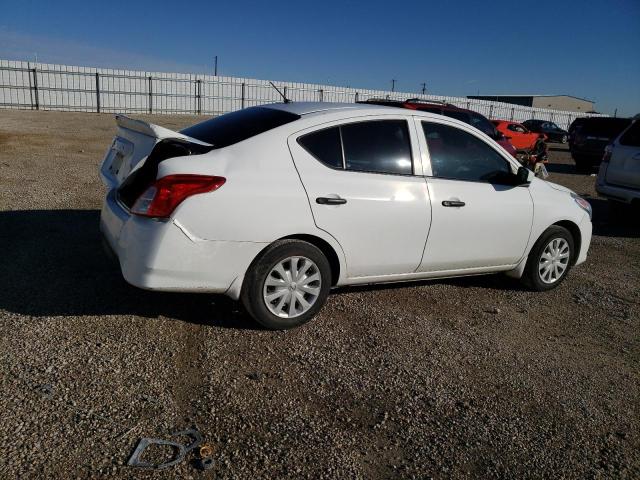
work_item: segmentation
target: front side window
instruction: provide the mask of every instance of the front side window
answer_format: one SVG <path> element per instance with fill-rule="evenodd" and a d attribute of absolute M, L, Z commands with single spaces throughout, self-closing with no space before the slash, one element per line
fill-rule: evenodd
<path fill-rule="evenodd" d="M 512 172 L 508 162 L 495 150 L 479 138 L 455 127 L 429 122 L 421 122 L 427 143 L 431 160 L 432 176 L 440 178 L 491 183 L 507 183 L 512 176 Z"/>
<path fill-rule="evenodd" d="M 410 138 L 406 120 L 384 120 L 382 121 L 370 121 L 347 124 L 340 127 L 343 142 L 345 166 L 349 170 L 409 175 L 413 173 Z"/>
<path fill-rule="evenodd" d="M 444 110 L 443 113 L 444 115 L 461 121 L 465 123 L 470 124 L 470 121 L 469 116 L 466 112 L 462 111 L 452 110 Z"/>

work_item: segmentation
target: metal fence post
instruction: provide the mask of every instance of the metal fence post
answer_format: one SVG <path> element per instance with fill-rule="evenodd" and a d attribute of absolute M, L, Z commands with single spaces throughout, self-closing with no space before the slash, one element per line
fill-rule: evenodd
<path fill-rule="evenodd" d="M 510 120 L 513 121 L 514 119 L 514 110 L 515 110 L 512 106 Z"/>
<path fill-rule="evenodd" d="M 196 83 L 196 105 L 197 113 L 199 116 L 202 112 L 201 103 L 201 88 L 202 80 L 197 78 Z"/>
<path fill-rule="evenodd" d="M 493 118 L 493 112 L 494 106 L 492 103 L 490 106 L 489 117 L 490 119 Z"/>
<path fill-rule="evenodd" d="M 32 71 L 33 77 L 34 91 L 35 109 L 38 110 L 40 106 L 39 101 L 39 95 L 37 77 L 37 72 L 36 68 L 33 68 Z"/>
<path fill-rule="evenodd" d="M 468 100 L 466 103 L 466 108 L 469 109 L 470 109 L 470 103 Z"/>
<path fill-rule="evenodd" d="M 359 93 L 357 92 L 355 92 L 355 96 L 354 101 L 356 104 L 359 100 Z"/>
<path fill-rule="evenodd" d="M 152 82 L 152 78 L 150 75 L 148 78 L 148 100 L 149 106 L 148 104 L 149 110 L 149 114 L 153 114 L 153 97 Z"/>
<path fill-rule="evenodd" d="M 323 89 L 319 89 L 319 101 L 322 102 L 323 102 Z"/>
<path fill-rule="evenodd" d="M 246 84 L 243 82 L 241 85 L 241 108 L 244 109 L 245 107 L 245 94 Z"/>
<path fill-rule="evenodd" d="M 100 87 L 99 72 L 96 71 L 95 76 L 95 81 L 96 101 L 96 109 L 97 113 L 101 113 L 100 94 Z"/>

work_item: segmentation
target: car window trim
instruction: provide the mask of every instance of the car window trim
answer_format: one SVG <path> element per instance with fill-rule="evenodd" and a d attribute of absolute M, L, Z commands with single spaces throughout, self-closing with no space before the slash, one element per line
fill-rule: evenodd
<path fill-rule="evenodd" d="M 366 173 L 407 177 L 418 177 L 423 176 L 416 174 L 413 146 L 409 125 L 409 119 L 412 117 L 405 117 L 403 118 L 378 118 L 358 120 L 355 121 L 347 119 L 341 120 L 339 124 L 332 125 L 306 132 L 300 135 L 295 136 L 296 143 L 323 166 L 332 170 L 337 171 L 360 173 Z M 375 171 L 363 170 L 352 170 L 346 168 L 346 158 L 344 152 L 344 147 L 341 126 L 359 123 L 375 122 L 373 121 L 402 121 L 406 123 L 409 146 L 409 153 L 411 161 L 411 173 L 399 173 Z M 342 168 L 333 167 L 326 164 L 315 155 L 304 147 L 300 141 L 302 137 L 332 128 L 338 128 L 342 154 Z"/>

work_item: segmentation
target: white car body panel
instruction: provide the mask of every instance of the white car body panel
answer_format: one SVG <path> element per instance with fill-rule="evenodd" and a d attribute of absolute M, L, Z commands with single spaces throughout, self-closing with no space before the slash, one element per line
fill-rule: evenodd
<path fill-rule="evenodd" d="M 601 163 L 596 184 L 596 190 L 600 195 L 620 202 L 629 203 L 640 200 L 640 146 L 623 145 L 620 140 L 627 130 L 631 129 L 640 120 L 636 120 L 633 124 L 623 131 L 611 144 L 611 155 L 609 161 Z"/>
<path fill-rule="evenodd" d="M 414 272 L 419 265 L 430 224 L 431 209 L 428 192 L 423 178 L 417 176 L 371 173 L 332 169 L 316 159 L 297 142 L 297 138 L 317 130 L 317 127 L 297 132 L 287 139 L 296 167 L 306 191 L 310 207 L 317 227 L 325 231 L 339 242 L 347 258 L 347 277 L 352 278 L 376 275 L 404 274 Z M 368 120 L 408 120 L 409 133 L 413 140 L 412 156 L 421 172 L 421 160 L 412 120 L 406 116 L 390 115 L 364 117 Z M 316 202 L 317 197 L 340 197 L 348 202 L 343 205 L 321 205 Z M 339 121 L 323 124 L 323 129 L 353 122 L 364 121 L 362 117 L 350 117 Z"/>
<path fill-rule="evenodd" d="M 201 154 L 167 159 L 158 164 L 157 179 L 174 173 L 225 176 L 226 182 L 219 190 L 189 197 L 175 209 L 170 218 L 161 220 L 134 216 L 117 199 L 116 189 L 129 174 L 142 166 L 156 143 L 167 137 L 197 142 L 182 134 L 143 122 L 118 119 L 119 127 L 114 146 L 125 158 L 123 171 L 110 171 L 114 148 L 109 149 L 100 173 L 109 190 L 102 210 L 101 229 L 110 248 L 116 253 L 126 281 L 146 289 L 217 292 L 238 299 L 246 270 L 265 247 L 278 239 L 295 236 L 322 239 L 336 254 L 340 271 L 335 285 L 389 282 L 506 271 L 519 277 L 529 251 L 542 232 L 554 223 L 566 221 L 576 225 L 583 234 L 577 263 L 585 260 L 591 236 L 591 220 L 569 195 L 532 176 L 528 186 L 498 188 L 488 184 L 432 179 L 428 151 L 418 120 L 449 124 L 478 136 L 505 157 L 516 171 L 518 164 L 492 140 L 466 124 L 435 114 L 375 106 L 295 103 L 269 107 L 301 114 L 302 118 L 233 145 Z M 377 118 L 400 118 L 409 121 L 415 175 L 409 176 L 334 170 L 320 163 L 295 141 L 300 135 L 332 125 Z M 339 195 L 349 201 L 343 206 L 319 205 L 314 201 L 318 196 Z M 457 196 L 469 203 L 463 209 L 437 207 L 442 201 Z"/>

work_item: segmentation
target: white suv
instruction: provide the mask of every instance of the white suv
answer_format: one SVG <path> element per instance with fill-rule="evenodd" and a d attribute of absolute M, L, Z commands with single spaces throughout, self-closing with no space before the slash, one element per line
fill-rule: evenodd
<path fill-rule="evenodd" d="M 504 272 L 523 281 L 534 290 L 548 290 L 560 284 L 572 266 L 585 261 L 591 237 L 591 205 L 569 190 L 536 178 L 489 137 L 465 123 L 436 114 L 372 105 L 317 103 L 288 103 L 249 108 L 205 121 L 179 132 L 118 115 L 119 130 L 101 166 L 101 177 L 109 189 L 101 214 L 101 230 L 118 259 L 126 281 L 145 289 L 223 293 L 242 302 L 253 317 L 268 328 L 289 328 L 310 320 L 323 305 L 331 287 Z"/>
<path fill-rule="evenodd" d="M 640 120 L 636 120 L 611 143 L 606 147 L 596 183 L 596 191 L 601 195 L 616 203 L 623 203 L 628 204 L 640 201 Z"/>

